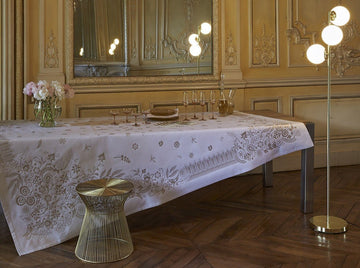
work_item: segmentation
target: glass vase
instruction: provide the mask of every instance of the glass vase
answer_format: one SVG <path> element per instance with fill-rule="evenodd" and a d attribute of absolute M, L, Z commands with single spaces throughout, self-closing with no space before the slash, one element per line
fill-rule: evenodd
<path fill-rule="evenodd" d="M 234 97 L 235 91 L 231 89 L 229 92 L 228 103 L 228 109 L 227 114 L 233 114 L 235 105 L 234 102 Z"/>
<path fill-rule="evenodd" d="M 222 89 L 220 92 L 220 97 L 218 103 L 219 115 L 221 116 L 225 116 L 227 115 L 228 107 L 228 102 L 225 97 L 225 95 Z"/>
<path fill-rule="evenodd" d="M 54 127 L 56 126 L 56 122 L 55 120 L 61 115 L 62 109 L 55 99 L 51 98 L 44 100 L 36 100 L 34 106 L 34 113 L 36 120 L 40 121 L 38 126 L 45 127 Z"/>

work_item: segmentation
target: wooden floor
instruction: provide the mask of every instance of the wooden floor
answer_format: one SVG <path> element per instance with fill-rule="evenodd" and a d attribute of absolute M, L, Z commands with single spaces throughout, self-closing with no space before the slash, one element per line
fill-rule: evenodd
<path fill-rule="evenodd" d="M 349 223 L 349 230 L 346 234 L 328 235 L 315 233 L 309 227 L 308 219 L 314 215 L 326 214 L 326 174 L 324 169 L 316 169 L 314 214 L 303 215 L 300 211 L 300 172 L 288 172 L 274 174 L 274 188 L 263 188 L 261 175 L 249 175 L 232 178 L 194 192 L 156 208 L 151 209 L 129 216 L 128 221 L 135 248 L 133 254 L 125 260 L 113 263 L 92 265 L 81 263 L 73 254 L 76 243 L 76 238 L 54 247 L 19 257 L 16 252 L 4 220 L 1 220 L 0 239 L 0 267 L 148 267 L 301 267 L 360 267 L 360 166 L 331 168 L 331 215 L 345 218 Z"/>

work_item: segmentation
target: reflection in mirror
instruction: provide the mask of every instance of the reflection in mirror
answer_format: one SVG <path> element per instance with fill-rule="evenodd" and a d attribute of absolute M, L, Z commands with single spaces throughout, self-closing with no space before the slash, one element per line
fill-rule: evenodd
<path fill-rule="evenodd" d="M 197 0 L 193 1 L 185 0 L 73 0 L 73 53 L 74 77 L 90 77 L 143 76 L 201 74 L 213 74 L 213 35 L 211 29 L 208 33 L 201 31 L 201 24 L 206 21 L 212 26 L 213 0 Z M 198 34 L 196 47 L 198 55 L 190 52 L 191 45 L 188 39 L 191 34 Z"/>

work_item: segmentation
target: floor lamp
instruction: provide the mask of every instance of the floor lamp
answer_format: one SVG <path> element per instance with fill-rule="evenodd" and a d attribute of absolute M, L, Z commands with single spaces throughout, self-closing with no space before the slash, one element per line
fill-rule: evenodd
<path fill-rule="evenodd" d="M 327 88 L 328 86 L 327 97 L 327 125 L 326 148 L 326 153 L 327 157 L 326 161 L 327 171 L 327 198 L 326 202 L 327 208 L 327 215 L 315 216 L 310 219 L 310 225 L 315 231 L 323 233 L 343 233 L 347 231 L 348 222 L 338 217 L 330 216 L 330 134 L 331 92 L 331 47 L 337 45 L 342 41 L 343 33 L 340 27 L 346 24 L 350 18 L 350 13 L 344 6 L 337 6 L 331 10 L 328 15 L 328 25 L 323 30 L 321 35 L 323 40 L 327 45 L 327 51 L 322 45 L 316 44 L 309 47 L 306 54 L 310 62 L 314 64 L 320 64 L 326 60 L 327 60 L 328 75 Z"/>

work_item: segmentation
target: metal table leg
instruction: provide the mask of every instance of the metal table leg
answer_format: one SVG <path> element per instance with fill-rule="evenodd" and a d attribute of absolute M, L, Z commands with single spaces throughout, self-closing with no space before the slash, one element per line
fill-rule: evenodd
<path fill-rule="evenodd" d="M 301 209 L 303 213 L 313 213 L 313 194 L 314 190 L 313 186 L 314 182 L 314 146 L 306 149 L 302 150 L 301 155 Z M 306 122 L 305 124 L 312 139 L 314 143 L 314 127 L 315 129 L 314 123 L 310 122 Z"/>

